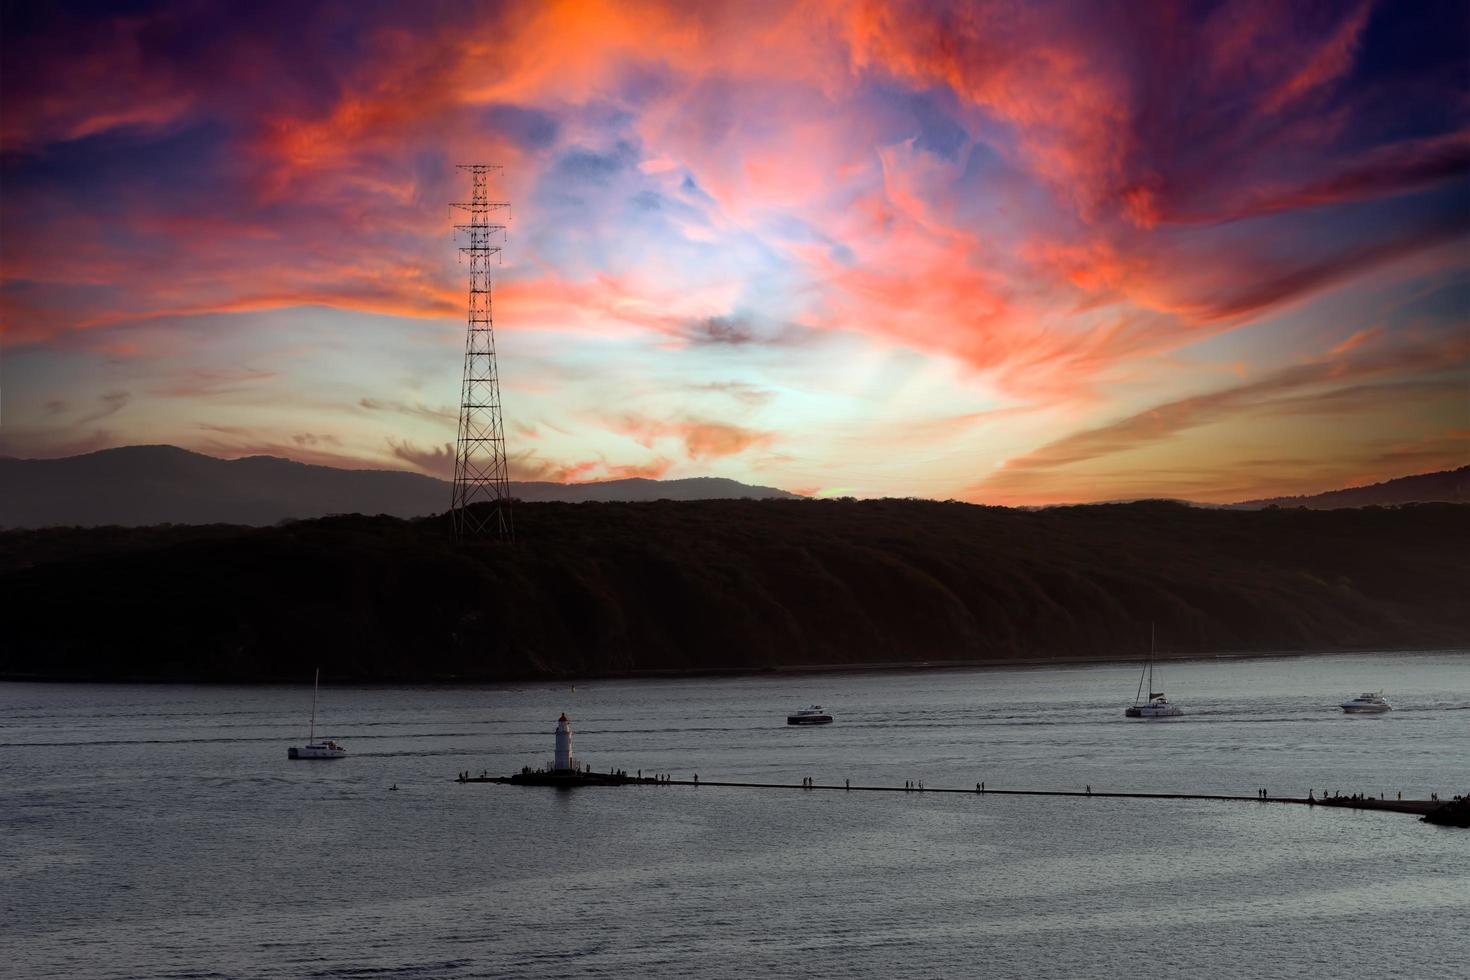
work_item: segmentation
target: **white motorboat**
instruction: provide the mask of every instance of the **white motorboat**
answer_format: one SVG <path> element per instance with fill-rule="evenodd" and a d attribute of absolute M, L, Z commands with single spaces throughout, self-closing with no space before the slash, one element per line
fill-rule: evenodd
<path fill-rule="evenodd" d="M 813 705 L 788 715 L 787 720 L 787 725 L 819 725 L 832 723 L 834 719 L 830 714 L 826 713 L 821 706 Z"/>
<path fill-rule="evenodd" d="M 1381 692 L 1374 693 L 1367 692 L 1341 703 L 1340 707 L 1347 713 L 1382 713 L 1392 710 L 1392 706 L 1385 700 Z"/>
<path fill-rule="evenodd" d="M 1148 659 L 1141 676 L 1134 704 L 1125 709 L 1125 717 L 1147 719 L 1177 717 L 1183 715 L 1182 709 L 1168 700 L 1162 690 L 1155 691 L 1155 657 L 1154 630 L 1151 624 L 1151 639 Z M 1143 700 L 1144 683 L 1146 679 L 1148 686 L 1148 699 Z M 1162 687 L 1161 680 L 1157 686 Z"/>
<path fill-rule="evenodd" d="M 309 732 L 309 739 L 306 745 L 288 747 L 288 760 L 335 759 L 344 758 L 347 754 L 347 750 L 333 739 L 315 740 L 314 725 L 319 689 L 319 667 L 314 681 L 313 704 Z"/>

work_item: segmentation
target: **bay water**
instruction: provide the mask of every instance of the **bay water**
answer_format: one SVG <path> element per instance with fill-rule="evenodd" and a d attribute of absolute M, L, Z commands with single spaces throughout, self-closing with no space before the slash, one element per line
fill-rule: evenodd
<path fill-rule="evenodd" d="M 1470 952 L 1470 831 L 1429 826 L 1408 815 L 1257 803 L 637 786 L 561 790 L 453 782 L 459 771 L 506 773 L 549 762 L 557 715 L 571 716 L 577 757 L 593 766 L 703 779 L 941 787 L 1209 793 L 1448 795 L 1470 791 L 1470 650 L 1163 662 L 1162 684 L 1185 717 L 1149 723 L 1122 717 L 1138 686 L 1138 665 L 1037 666 L 432 687 L 323 686 L 316 733 L 344 741 L 351 756 L 336 762 L 288 762 L 285 749 L 306 740 L 312 664 L 299 687 L 0 683 L 0 975 L 20 977 L 726 977 L 750 974 L 898 977 L 1191 975 L 1281 977 L 1352 973 L 1460 975 Z M 1382 688 L 1396 709 L 1386 716 L 1346 716 L 1337 702 Z M 787 727 L 785 714 L 816 702 L 837 717 L 830 727 Z"/>

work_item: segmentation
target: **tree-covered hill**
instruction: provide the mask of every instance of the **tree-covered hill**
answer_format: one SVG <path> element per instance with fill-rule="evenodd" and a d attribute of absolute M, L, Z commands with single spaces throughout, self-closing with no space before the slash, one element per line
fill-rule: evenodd
<path fill-rule="evenodd" d="M 1155 502 L 1024 511 L 915 500 L 712 500 L 517 505 L 518 542 L 456 544 L 442 518 L 332 517 L 265 528 L 216 526 L 37 530 L 0 533 L 0 671 L 10 676 L 248 680 L 297 679 L 316 664 L 335 680 L 490 679 L 775 666 L 1138 656 L 1145 649 L 1150 621 L 1157 622 L 1161 650 L 1171 653 L 1470 646 L 1470 507 L 1446 504 L 1330 511 L 1205 509 Z"/>

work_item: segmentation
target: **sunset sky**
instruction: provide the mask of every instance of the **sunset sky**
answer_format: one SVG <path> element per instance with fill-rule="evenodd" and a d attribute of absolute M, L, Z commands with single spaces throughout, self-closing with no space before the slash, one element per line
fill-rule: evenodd
<path fill-rule="evenodd" d="M 470 193 L 459 161 L 504 164 L 491 193 L 514 205 L 494 305 L 513 478 L 561 480 L 716 475 L 813 494 L 921 496 L 1013 504 L 1165 496 L 1217 501 L 1326 489 L 1470 463 L 1470 6 L 1446 2 L 833 3 L 5 3 L 0 72 L 0 455 L 54 457 L 125 444 L 170 443 L 220 456 L 270 454 L 341 466 L 451 472 L 466 300 L 447 204 Z"/>

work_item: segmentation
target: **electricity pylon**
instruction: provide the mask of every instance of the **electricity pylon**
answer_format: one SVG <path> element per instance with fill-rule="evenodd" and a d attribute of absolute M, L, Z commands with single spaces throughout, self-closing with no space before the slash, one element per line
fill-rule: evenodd
<path fill-rule="evenodd" d="M 451 205 L 469 213 L 469 223 L 454 225 L 458 237 L 463 235 L 460 253 L 468 257 L 470 281 L 467 330 L 451 512 L 451 522 L 459 539 L 492 535 L 511 541 L 514 537 L 498 370 L 492 322 L 490 263 L 493 256 L 497 261 L 502 249 L 491 241 L 506 230 L 504 225 L 490 223 L 491 212 L 509 208 L 509 203 L 488 200 L 488 174 L 502 168 L 496 165 L 472 164 L 458 166 L 472 174 L 473 188 L 470 202 Z"/>

